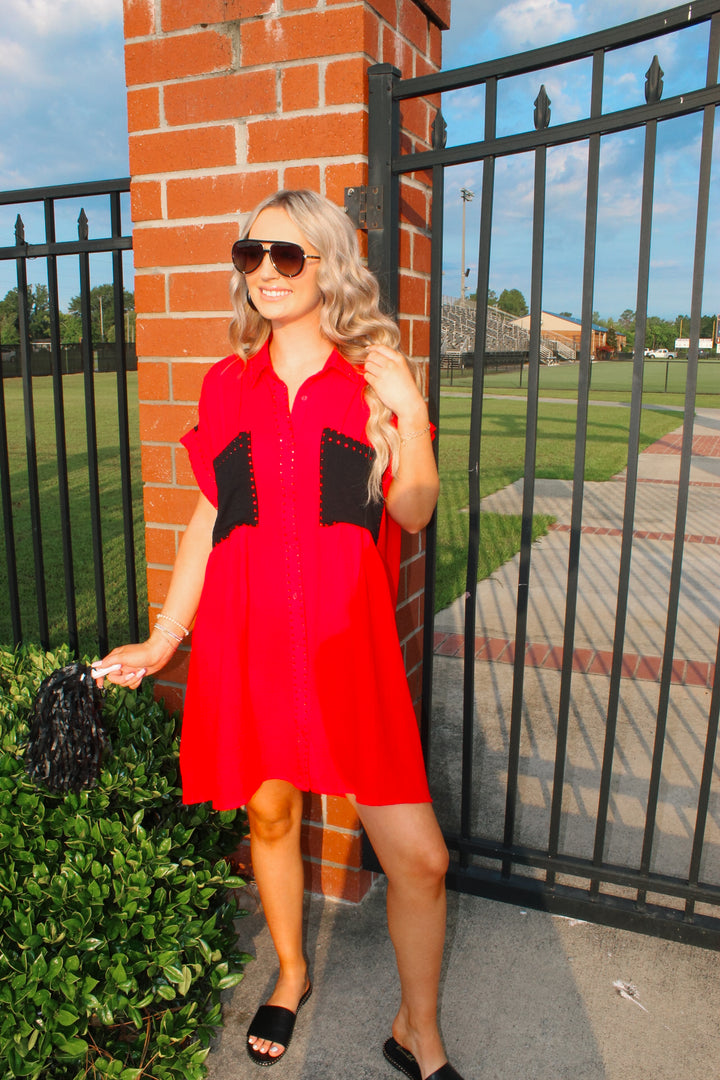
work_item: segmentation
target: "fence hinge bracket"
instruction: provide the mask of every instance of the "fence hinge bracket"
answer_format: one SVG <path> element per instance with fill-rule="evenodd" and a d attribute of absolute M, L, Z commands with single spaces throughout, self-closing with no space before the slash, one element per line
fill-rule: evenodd
<path fill-rule="evenodd" d="M 352 221 L 357 229 L 366 230 L 382 229 L 383 223 L 383 186 L 369 187 L 365 185 L 345 188 L 344 195 L 344 205 L 345 211 Z"/>

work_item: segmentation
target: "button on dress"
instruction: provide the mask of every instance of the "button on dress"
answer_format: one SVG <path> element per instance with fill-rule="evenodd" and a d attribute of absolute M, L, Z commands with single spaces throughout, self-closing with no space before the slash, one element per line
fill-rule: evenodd
<path fill-rule="evenodd" d="M 401 530 L 385 513 L 383 504 L 367 504 L 367 476 L 374 454 L 365 432 L 368 415 L 362 373 L 333 349 L 322 370 L 303 383 L 290 410 L 287 388 L 273 370 L 267 344 L 245 363 L 234 355 L 214 365 L 203 382 L 197 427 L 183 437 L 197 482 L 218 513 L 195 625 L 183 720 L 180 756 L 184 802 L 211 801 L 218 810 L 244 806 L 265 779 L 283 779 L 304 790 L 336 795 L 354 794 L 360 803 L 375 805 L 430 801 L 416 718 L 406 678 L 394 619 Z"/>

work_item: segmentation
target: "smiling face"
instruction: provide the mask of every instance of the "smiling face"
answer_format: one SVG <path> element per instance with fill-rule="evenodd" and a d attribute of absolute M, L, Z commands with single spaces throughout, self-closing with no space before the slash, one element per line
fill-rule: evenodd
<path fill-rule="evenodd" d="M 293 278 L 284 277 L 277 271 L 266 253 L 259 268 L 244 275 L 248 292 L 259 313 L 270 321 L 275 329 L 299 321 L 312 321 L 319 326 L 322 295 L 317 284 L 317 270 L 320 263 L 316 260 L 306 260 L 301 273 Z M 260 213 L 249 231 L 248 238 L 264 240 L 266 248 L 271 241 L 291 242 L 300 245 L 307 255 L 318 255 L 317 251 L 282 208 L 270 207 Z"/>

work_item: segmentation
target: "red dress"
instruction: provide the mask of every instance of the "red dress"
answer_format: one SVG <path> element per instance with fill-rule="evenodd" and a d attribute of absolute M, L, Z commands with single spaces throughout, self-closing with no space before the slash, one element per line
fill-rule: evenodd
<path fill-rule="evenodd" d="M 245 364 L 234 355 L 214 365 L 203 382 L 197 427 L 182 438 L 201 491 L 219 509 L 193 636 L 180 751 L 184 802 L 212 801 L 218 810 L 244 806 L 264 779 L 284 779 L 302 790 L 341 795 L 353 793 L 360 803 L 375 805 L 430 801 L 417 724 L 406 680 L 395 621 L 400 530 L 379 505 L 367 506 L 367 477 L 373 453 L 364 431 L 368 415 L 362 374 L 333 350 L 322 370 L 301 385 L 290 412 L 287 387 L 275 374 L 266 345 Z"/>

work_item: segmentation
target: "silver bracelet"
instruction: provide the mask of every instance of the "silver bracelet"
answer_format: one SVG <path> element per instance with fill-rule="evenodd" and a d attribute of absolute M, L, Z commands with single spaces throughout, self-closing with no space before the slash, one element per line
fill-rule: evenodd
<path fill-rule="evenodd" d="M 400 436 L 400 443 L 402 445 L 431 431 L 431 426 L 429 423 L 425 427 L 419 430 L 412 431 Z"/>
<path fill-rule="evenodd" d="M 183 637 L 187 637 L 189 634 L 189 630 L 181 623 L 177 620 L 161 612 L 157 616 L 158 619 L 163 619 L 173 624 L 181 630 L 183 634 Z"/>
<path fill-rule="evenodd" d="M 175 647 L 177 648 L 177 645 L 182 642 L 183 639 L 159 623 L 155 621 L 154 628 L 159 630 L 176 643 Z"/>

